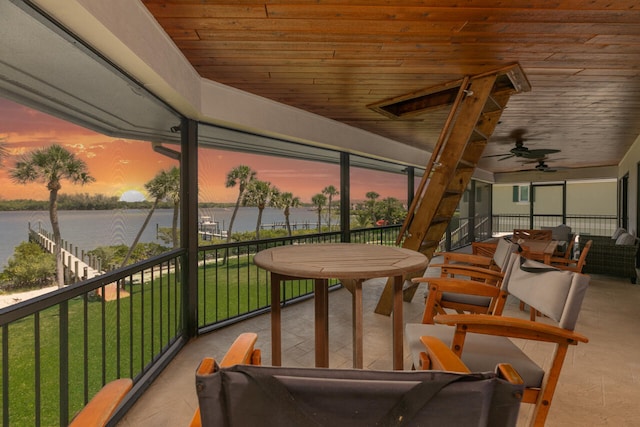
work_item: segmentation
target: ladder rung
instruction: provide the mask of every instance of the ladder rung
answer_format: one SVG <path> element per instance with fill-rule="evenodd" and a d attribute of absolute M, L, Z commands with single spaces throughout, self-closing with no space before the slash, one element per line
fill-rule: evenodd
<path fill-rule="evenodd" d="M 468 163 L 470 162 L 463 161 L 461 160 L 458 164 L 456 168 L 456 171 L 474 171 L 475 169 L 475 165 Z"/>
<path fill-rule="evenodd" d="M 448 222 L 450 218 L 449 217 L 445 217 L 441 216 L 440 217 L 436 216 L 437 217 L 434 217 L 431 223 L 434 224 L 442 223 L 444 222 Z"/>
<path fill-rule="evenodd" d="M 427 241 L 423 241 L 420 246 L 421 251 L 433 248 L 438 246 L 439 245 L 439 241 L 433 240 L 425 240 Z"/>
<path fill-rule="evenodd" d="M 473 135 L 471 137 L 473 142 L 474 141 L 478 141 L 482 140 L 486 141 L 489 139 L 487 135 L 483 132 L 479 130 L 477 126 L 476 126 L 473 131 Z"/>

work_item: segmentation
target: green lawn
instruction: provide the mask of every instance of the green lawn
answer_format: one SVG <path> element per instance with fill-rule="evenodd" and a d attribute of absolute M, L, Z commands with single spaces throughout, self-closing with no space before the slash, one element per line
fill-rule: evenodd
<path fill-rule="evenodd" d="M 69 416 L 71 417 L 85 405 L 85 394 L 89 399 L 108 381 L 121 377 L 135 377 L 141 374 L 149 363 L 180 333 L 182 326 L 181 301 L 181 284 L 174 281 L 174 274 L 156 274 L 153 281 L 126 287 L 131 296 L 104 303 L 98 298 L 87 296 L 71 300 L 67 302 Z M 35 426 L 38 420 L 42 426 L 59 425 L 60 377 L 60 348 L 61 322 L 65 309 L 61 304 L 1 328 L 0 334 L 8 349 L 8 358 L 0 360 L 8 366 L 8 376 L 1 379 L 8 382 L 9 394 L 1 397 L 9 401 L 9 425 L 14 426 Z M 246 254 L 228 258 L 225 265 L 206 264 L 200 267 L 198 275 L 199 285 L 199 326 L 210 324 L 269 306 L 270 296 L 266 273 L 253 265 L 252 256 Z M 295 281 L 287 284 L 284 297 L 292 298 L 312 291 L 312 281 Z M 36 382 L 40 384 L 40 395 L 36 396 Z M 36 415 L 36 401 L 41 407 Z"/>

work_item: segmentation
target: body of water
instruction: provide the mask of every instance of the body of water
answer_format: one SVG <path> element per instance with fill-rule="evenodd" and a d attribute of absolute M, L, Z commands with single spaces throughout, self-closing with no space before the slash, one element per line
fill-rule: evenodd
<path fill-rule="evenodd" d="M 72 211 L 58 211 L 62 238 L 82 250 L 89 251 L 97 247 L 124 244 L 130 246 L 148 214 L 148 210 L 125 209 L 122 210 Z M 48 211 L 0 211 L 0 269 L 4 268 L 8 259 L 13 255 L 15 247 L 28 239 L 28 225 L 37 230 L 39 224 L 50 233 L 51 229 Z M 161 243 L 156 234 L 157 227 L 171 227 L 173 210 L 169 209 L 156 209 L 139 242 L 152 242 Z M 258 209 L 254 207 L 240 207 L 235 220 L 232 232 L 255 230 L 258 213 Z M 218 223 L 221 230 L 227 230 L 234 208 L 212 208 L 199 211 L 201 217 L 205 216 Z M 308 224 L 313 228 L 317 227 L 317 213 L 307 208 L 291 208 L 290 223 Z M 284 223 L 284 215 L 280 209 L 266 208 L 263 213 L 262 224 Z"/>

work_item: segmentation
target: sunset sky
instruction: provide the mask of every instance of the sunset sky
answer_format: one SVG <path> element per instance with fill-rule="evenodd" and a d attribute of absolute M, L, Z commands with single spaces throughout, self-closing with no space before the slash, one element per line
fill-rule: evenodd
<path fill-rule="evenodd" d="M 81 193 L 123 196 L 126 191 L 129 195 L 136 191 L 146 195 L 144 184 L 149 181 L 161 170 L 179 165 L 176 161 L 152 151 L 150 142 L 121 139 L 105 136 L 4 99 L 0 98 L 0 138 L 10 152 L 0 168 L 0 200 L 25 199 L 47 200 L 48 193 L 43 183 L 23 185 L 12 182 L 8 173 L 19 157 L 35 149 L 58 143 L 87 163 L 89 173 L 97 180 L 93 183 L 83 186 L 63 182 L 61 192 L 66 194 Z M 332 185 L 339 189 L 339 166 L 218 150 L 202 149 L 199 153 L 199 201 L 216 202 L 234 202 L 237 196 L 237 188 L 226 189 L 224 185 L 226 175 L 233 167 L 244 164 L 257 171 L 257 178 L 271 183 L 283 191 L 291 192 L 305 203 L 327 186 Z M 405 177 L 354 168 L 351 173 L 351 198 L 355 201 L 364 199 L 367 191 L 376 191 L 382 198 L 390 196 L 406 201 Z"/>

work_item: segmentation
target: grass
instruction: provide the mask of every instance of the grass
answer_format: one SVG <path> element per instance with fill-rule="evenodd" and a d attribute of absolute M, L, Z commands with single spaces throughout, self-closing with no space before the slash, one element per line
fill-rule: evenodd
<path fill-rule="evenodd" d="M 8 353 L 3 352 L 0 362 L 8 366 L 8 376 L 1 376 L 8 384 L 9 395 L 1 397 L 9 401 L 9 426 L 60 425 L 60 354 L 60 335 L 68 335 L 68 411 L 70 419 L 108 381 L 121 377 L 135 377 L 141 375 L 147 367 L 182 330 L 181 285 L 173 274 L 163 271 L 142 284 L 128 287 L 129 296 L 115 301 L 107 302 L 86 295 L 66 302 L 4 326 L 0 331 L 0 337 L 8 343 Z M 207 263 L 199 268 L 198 279 L 199 326 L 203 326 L 252 312 L 270 304 L 270 296 L 267 273 L 254 266 L 252 253 L 228 258 L 225 265 Z M 286 285 L 284 298 L 289 299 L 312 291 L 312 281 L 299 280 Z M 0 418 L 6 415 L 0 407 Z M 36 395 L 38 382 L 41 393 Z"/>
<path fill-rule="evenodd" d="M 106 382 L 119 377 L 134 377 L 140 374 L 145 367 L 176 334 L 180 327 L 180 315 L 174 308 L 173 301 L 179 307 L 179 285 L 165 280 L 156 280 L 134 288 L 130 296 L 116 301 L 104 302 L 87 297 L 74 299 L 13 323 L 3 328 L 1 337 L 8 340 L 8 358 L 1 361 L 8 364 L 9 378 L 2 378 L 9 384 L 9 424 L 15 426 L 52 425 L 58 425 L 60 420 L 60 403 L 61 363 L 61 335 L 68 335 L 68 380 L 63 383 L 68 385 L 69 416 L 71 417 L 84 406 L 86 399 L 94 395 Z M 40 384 L 40 395 L 36 394 L 36 383 Z M 163 298 L 173 304 L 160 303 Z"/>

